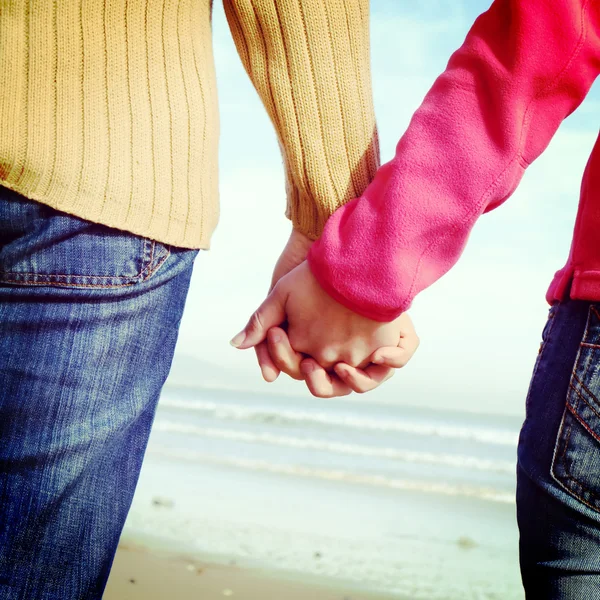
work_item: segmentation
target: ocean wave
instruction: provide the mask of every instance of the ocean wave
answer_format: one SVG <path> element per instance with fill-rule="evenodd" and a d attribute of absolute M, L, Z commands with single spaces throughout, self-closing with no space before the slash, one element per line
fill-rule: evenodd
<path fill-rule="evenodd" d="M 516 446 L 518 433 L 512 431 L 477 427 L 422 423 L 395 419 L 382 419 L 366 418 L 359 415 L 339 414 L 323 412 L 313 412 L 270 408 L 257 408 L 234 404 L 227 404 L 204 401 L 193 401 L 170 398 L 161 398 L 160 407 L 203 413 L 222 420 L 251 421 L 265 423 L 287 425 L 307 425 L 349 428 L 367 431 L 392 432 L 456 439 L 498 445 Z"/>
<path fill-rule="evenodd" d="M 339 482 L 372 486 L 405 491 L 411 491 L 450 496 L 465 496 L 499 503 L 512 504 L 514 500 L 513 495 L 494 488 L 407 479 L 391 478 L 380 475 L 364 474 L 338 469 L 323 469 L 290 464 L 277 464 L 262 460 L 216 456 L 193 451 L 169 448 L 151 443 L 147 454 L 180 461 L 187 461 L 254 471 Z"/>
<path fill-rule="evenodd" d="M 272 445 L 300 449 L 314 450 L 346 455 L 396 460 L 404 462 L 420 464 L 427 464 L 500 473 L 513 475 L 515 468 L 513 462 L 505 461 L 487 460 L 469 456 L 412 451 L 393 448 L 351 444 L 314 439 L 277 435 L 266 432 L 261 433 L 203 427 L 157 419 L 154 425 L 154 431 L 191 435 L 231 441 Z"/>

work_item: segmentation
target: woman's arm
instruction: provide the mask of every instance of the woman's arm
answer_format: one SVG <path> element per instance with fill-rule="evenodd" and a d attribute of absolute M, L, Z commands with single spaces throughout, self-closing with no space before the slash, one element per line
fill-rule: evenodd
<path fill-rule="evenodd" d="M 362 315 L 381 321 L 390 321 L 409 307 L 415 295 L 438 279 L 452 267 L 461 255 L 471 230 L 480 215 L 498 206 L 514 192 L 527 166 L 541 154 L 561 123 L 582 101 L 600 70 L 600 2 L 593 0 L 496 0 L 488 11 L 476 20 L 462 47 L 453 54 L 446 70 L 435 82 L 397 146 L 395 157 L 381 168 L 363 195 L 338 210 L 326 225 L 322 238 L 314 243 L 308 256 L 311 270 L 323 288 L 340 303 Z"/>

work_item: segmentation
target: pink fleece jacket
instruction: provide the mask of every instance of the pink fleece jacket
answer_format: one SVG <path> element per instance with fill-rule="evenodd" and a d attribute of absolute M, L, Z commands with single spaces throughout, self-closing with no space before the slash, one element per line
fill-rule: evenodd
<path fill-rule="evenodd" d="M 378 321 L 391 321 L 409 307 L 415 295 L 446 273 L 460 257 L 472 228 L 480 215 L 500 205 L 514 192 L 526 168 L 544 151 L 562 121 L 579 106 L 600 71 L 600 0 L 496 0 L 488 11 L 476 20 L 462 47 L 453 54 L 444 73 L 434 83 L 397 146 L 394 159 L 381 167 L 364 194 L 337 210 L 328 221 L 321 239 L 314 243 L 307 259 L 313 274 L 328 293 L 351 310 Z M 557 273 L 547 295 L 549 303 L 567 297 L 600 301 L 600 142 L 597 142 L 585 173 L 571 253 L 566 267 Z"/>

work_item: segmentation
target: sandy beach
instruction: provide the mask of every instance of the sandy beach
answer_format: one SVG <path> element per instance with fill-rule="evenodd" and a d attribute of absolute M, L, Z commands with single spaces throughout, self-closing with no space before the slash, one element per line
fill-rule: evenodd
<path fill-rule="evenodd" d="M 297 599 L 523 600 L 518 568 L 518 543 L 514 504 L 514 460 L 518 424 L 506 419 L 461 413 L 445 413 L 360 401 L 324 404 L 315 401 L 226 390 L 176 390 L 163 392 L 136 494 L 127 521 L 106 597 L 110 600 L 212 598 Z"/>
<path fill-rule="evenodd" d="M 272 572 L 239 567 L 235 565 L 217 565 L 180 555 L 161 553 L 130 543 L 120 544 L 103 600 L 198 600 L 220 600 L 227 598 L 246 600 L 268 600 L 273 599 L 302 600 L 390 600 L 399 596 L 358 592 L 354 589 L 302 581 L 298 578 L 282 576 L 279 572 Z"/>

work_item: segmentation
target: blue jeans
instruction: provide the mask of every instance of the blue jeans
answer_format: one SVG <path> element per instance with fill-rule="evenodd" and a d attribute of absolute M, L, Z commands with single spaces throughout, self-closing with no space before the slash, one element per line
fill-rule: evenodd
<path fill-rule="evenodd" d="M 101 598 L 137 481 L 161 389 L 169 371 L 197 250 L 177 248 L 74 217 L 0 188 L 0 599 L 5 600 L 84 600 Z"/>
<path fill-rule="evenodd" d="M 527 599 L 600 600 L 600 304 L 578 301 L 568 301 L 551 307 L 526 403 L 526 418 L 519 439 L 517 477 L 517 514 L 520 532 L 520 561 L 523 582 Z"/>

